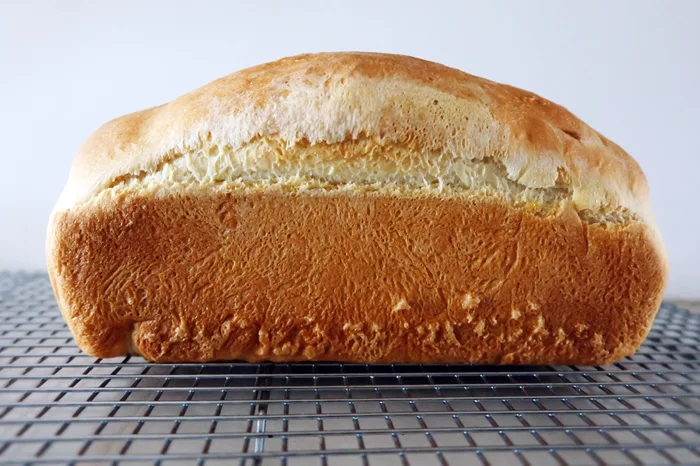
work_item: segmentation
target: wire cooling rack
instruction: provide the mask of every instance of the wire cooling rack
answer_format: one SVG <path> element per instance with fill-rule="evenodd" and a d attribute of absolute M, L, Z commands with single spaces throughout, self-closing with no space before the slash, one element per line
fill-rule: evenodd
<path fill-rule="evenodd" d="M 270 464 L 372 465 L 553 464 L 682 464 L 700 463 L 700 317 L 665 303 L 644 346 L 636 354 L 613 365 L 598 367 L 551 366 L 523 367 L 448 365 L 266 364 L 224 363 L 204 364 L 150 364 L 139 358 L 94 359 L 77 350 L 56 306 L 47 277 L 41 275 L 0 273 L 0 464 Z"/>

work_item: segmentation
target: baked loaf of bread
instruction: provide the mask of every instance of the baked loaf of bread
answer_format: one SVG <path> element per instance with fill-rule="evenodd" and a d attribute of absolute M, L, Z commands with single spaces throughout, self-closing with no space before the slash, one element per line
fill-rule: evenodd
<path fill-rule="evenodd" d="M 445 66 L 405 56 L 362 53 L 329 53 L 292 57 L 237 72 L 161 106 L 124 116 L 105 124 L 77 151 L 67 184 L 51 218 L 47 242 L 48 268 L 58 303 L 80 349 L 99 358 L 135 353 L 153 361 L 193 361 L 228 360 L 475 363 L 555 364 L 601 364 L 632 354 L 648 334 L 665 288 L 669 264 L 651 209 L 647 182 L 637 163 L 624 151 L 563 108 L 529 92 L 485 80 Z"/>

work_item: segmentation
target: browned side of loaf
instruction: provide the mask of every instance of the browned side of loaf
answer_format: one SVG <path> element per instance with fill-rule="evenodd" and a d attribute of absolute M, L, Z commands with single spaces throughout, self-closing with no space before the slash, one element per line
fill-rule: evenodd
<path fill-rule="evenodd" d="M 665 261 L 651 240 L 648 227 L 640 223 L 624 226 L 587 225 L 570 206 L 553 216 L 538 216 L 496 201 L 398 197 L 373 195 L 207 193 L 161 199 L 136 195 L 106 206 L 86 205 L 55 215 L 52 226 L 54 247 L 48 252 L 52 278 L 62 311 L 82 350 L 99 357 L 113 357 L 136 351 L 152 361 L 204 361 L 228 359 L 287 361 L 332 360 L 355 362 L 444 362 L 556 364 L 598 364 L 610 362 L 633 353 L 647 335 L 660 301 L 665 280 Z"/>

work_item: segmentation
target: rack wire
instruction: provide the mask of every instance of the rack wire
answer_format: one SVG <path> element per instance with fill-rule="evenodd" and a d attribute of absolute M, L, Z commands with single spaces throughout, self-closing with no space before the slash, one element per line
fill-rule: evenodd
<path fill-rule="evenodd" d="M 646 342 L 637 354 L 608 366 L 540 366 L 536 367 L 435 365 L 281 364 L 214 363 L 210 364 L 153 364 L 136 357 L 95 359 L 78 351 L 62 319 L 45 275 L 0 273 L 0 464 L 232 464 L 408 465 L 517 464 L 700 464 L 700 317 L 665 302 Z"/>

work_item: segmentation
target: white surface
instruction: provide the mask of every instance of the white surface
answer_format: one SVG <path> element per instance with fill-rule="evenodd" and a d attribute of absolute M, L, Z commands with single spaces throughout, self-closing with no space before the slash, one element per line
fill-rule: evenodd
<path fill-rule="evenodd" d="M 75 149 L 102 123 L 123 114 L 165 102 L 214 79 L 247 66 L 303 52 L 353 50 L 402 53 L 429 59 L 501 82 L 528 89 L 565 106 L 635 156 L 648 176 L 655 209 L 671 260 L 670 297 L 700 298 L 700 219 L 700 150 L 696 141 L 700 135 L 700 1 L 623 1 L 563 2 L 559 1 L 443 2 L 315 2 L 75 1 L 53 2 L 0 0 L 0 131 L 3 143 L 0 158 L 4 181 L 0 184 L 0 268 L 35 269 L 44 268 L 44 234 L 48 216 L 64 184 Z"/>

